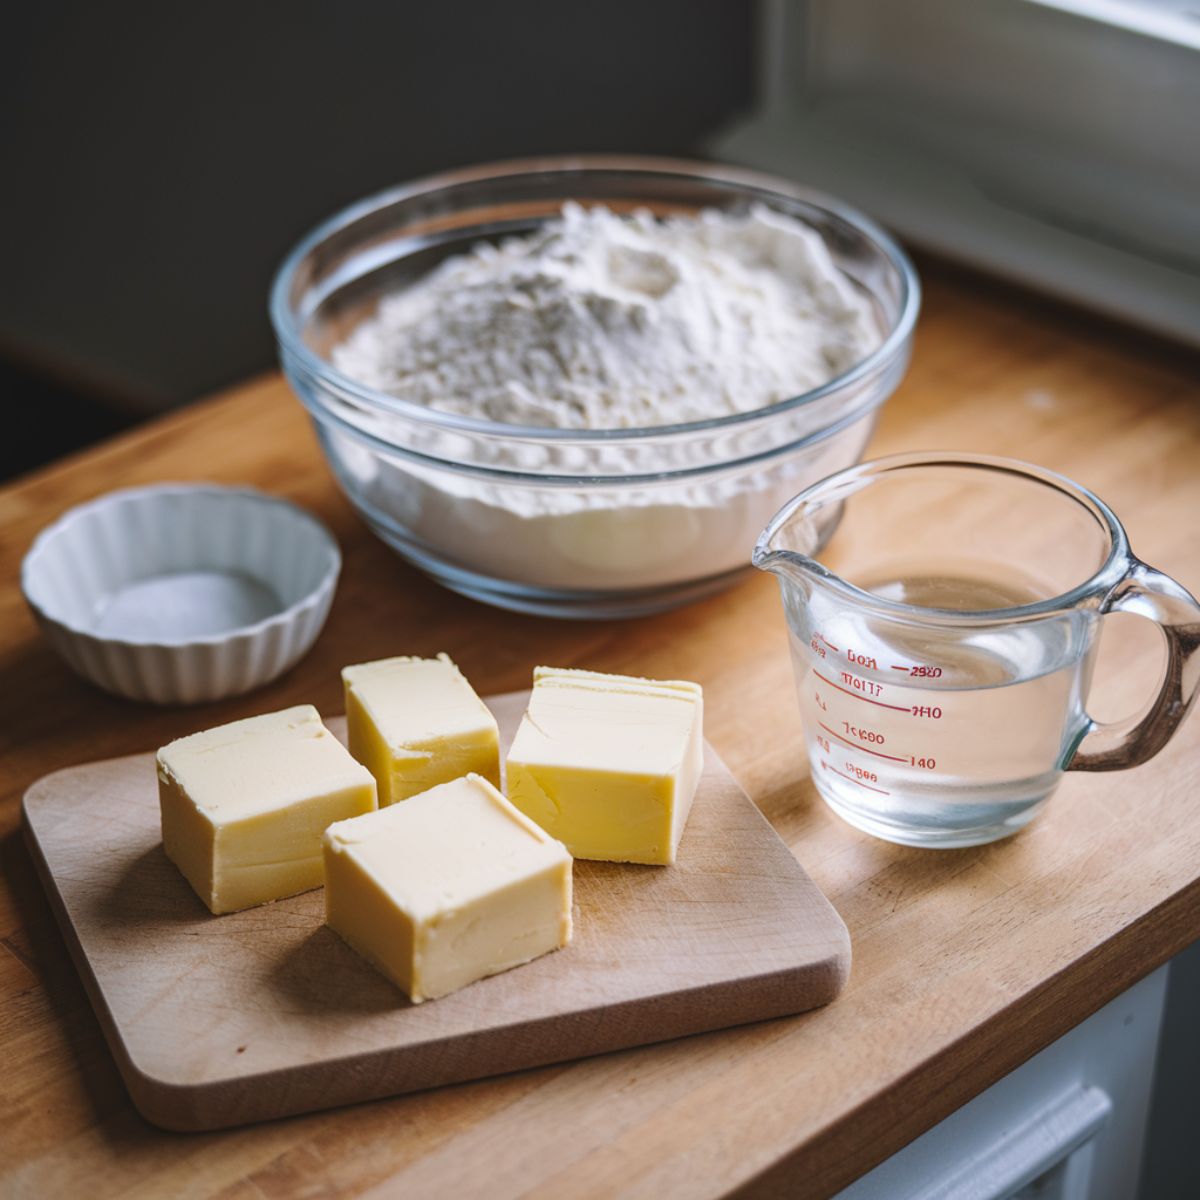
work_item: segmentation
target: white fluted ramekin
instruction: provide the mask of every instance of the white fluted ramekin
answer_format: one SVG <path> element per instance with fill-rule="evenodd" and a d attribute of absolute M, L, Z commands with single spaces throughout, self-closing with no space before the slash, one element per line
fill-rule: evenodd
<path fill-rule="evenodd" d="M 38 535 L 22 564 L 21 580 L 24 596 L 50 643 L 79 674 L 109 692 L 136 700 L 164 704 L 200 703 L 246 692 L 281 675 L 311 647 L 326 620 L 342 563 L 336 541 L 323 524 L 297 506 L 253 490 L 204 485 L 168 484 L 113 492 L 71 510 Z"/>

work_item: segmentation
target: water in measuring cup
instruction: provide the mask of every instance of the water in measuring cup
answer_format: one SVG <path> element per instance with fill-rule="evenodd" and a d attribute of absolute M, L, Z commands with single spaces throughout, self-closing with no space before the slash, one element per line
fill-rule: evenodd
<path fill-rule="evenodd" d="M 847 610 L 844 600 L 816 593 L 790 621 L 804 729 L 814 781 L 828 803 L 847 820 L 879 836 L 916 845 L 969 845 L 1006 835 L 1027 822 L 1059 781 L 1062 767 L 1089 724 L 1083 708 L 1091 668 L 1090 630 L 1073 617 L 969 630 L 949 639 L 925 626 L 888 621 L 860 610 Z M 956 574 L 952 568 L 932 565 L 900 576 L 859 583 L 866 590 L 911 605 L 968 611 L 1013 607 L 1046 598 L 1047 591 L 1020 579 Z"/>

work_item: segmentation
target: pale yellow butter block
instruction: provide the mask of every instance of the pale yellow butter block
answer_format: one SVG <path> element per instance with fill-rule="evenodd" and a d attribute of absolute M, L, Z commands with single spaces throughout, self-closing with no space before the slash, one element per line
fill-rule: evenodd
<path fill-rule="evenodd" d="M 579 858 L 663 865 L 673 863 L 703 768 L 703 695 L 698 684 L 684 681 L 658 681 L 575 670 L 536 669 L 529 705 L 506 762 L 507 790 L 510 800 Z"/>
<path fill-rule="evenodd" d="M 445 995 L 475 981 L 529 961 L 570 942 L 572 926 L 572 859 L 566 849 L 511 805 L 489 781 L 473 773 L 379 811 L 332 825 L 325 833 L 326 921 L 345 941 L 417 1002 Z"/>
<path fill-rule="evenodd" d="M 500 785 L 498 732 L 496 720 L 449 657 L 441 653 L 434 659 L 399 657 L 346 667 L 343 672 L 350 752 L 369 769 L 377 781 L 380 807 L 388 806 L 471 772 Z"/>
<path fill-rule="evenodd" d="M 376 782 L 323 725 L 316 709 L 307 705 L 241 720 L 179 739 L 157 751 L 163 849 L 214 914 L 232 912 L 316 888 L 323 884 L 322 834 L 330 823 L 376 809 Z"/>

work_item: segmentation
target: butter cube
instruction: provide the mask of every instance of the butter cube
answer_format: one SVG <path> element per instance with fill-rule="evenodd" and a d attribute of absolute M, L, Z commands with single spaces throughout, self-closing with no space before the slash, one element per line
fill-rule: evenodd
<path fill-rule="evenodd" d="M 566 945 L 571 937 L 572 860 L 566 849 L 514 808 L 487 780 L 473 774 L 433 788 L 398 805 L 332 825 L 325 833 L 326 921 L 347 943 L 408 994 L 414 1003 L 440 996 Z"/>
<path fill-rule="evenodd" d="M 380 807 L 387 806 L 469 773 L 480 774 L 498 787 L 500 782 L 497 721 L 447 655 L 441 653 L 434 659 L 399 657 L 346 667 L 343 672 L 350 752 L 371 771 L 378 785 Z"/>
<path fill-rule="evenodd" d="M 323 885 L 322 834 L 330 823 L 375 809 L 377 792 L 373 778 L 324 727 L 316 709 L 307 705 L 237 721 L 173 741 L 158 751 L 157 764 L 164 851 L 214 914 L 237 911 Z"/>
<path fill-rule="evenodd" d="M 507 792 L 512 803 L 565 845 L 576 858 L 663 865 L 673 863 L 703 768 L 702 688 L 686 681 L 661 681 L 541 667 L 536 670 L 530 702 L 507 759 Z"/>

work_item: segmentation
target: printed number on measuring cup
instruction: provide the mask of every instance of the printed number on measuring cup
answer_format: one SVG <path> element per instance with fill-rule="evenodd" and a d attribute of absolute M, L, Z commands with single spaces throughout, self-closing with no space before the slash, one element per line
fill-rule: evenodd
<path fill-rule="evenodd" d="M 872 730 L 861 728 L 843 720 L 843 726 L 848 735 L 873 744 L 883 744 L 886 740 L 883 734 Z"/>

